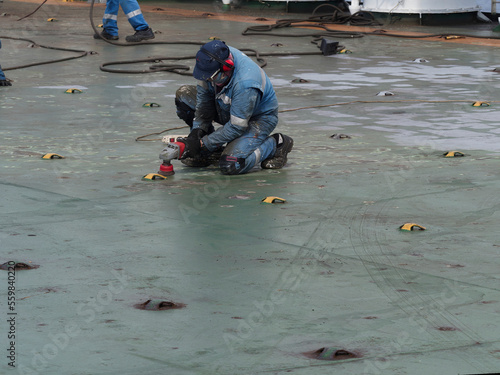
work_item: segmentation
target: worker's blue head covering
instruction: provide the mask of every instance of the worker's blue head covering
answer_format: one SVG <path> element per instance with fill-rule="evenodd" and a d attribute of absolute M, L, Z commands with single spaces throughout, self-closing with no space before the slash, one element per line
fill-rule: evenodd
<path fill-rule="evenodd" d="M 228 46 L 222 41 L 218 40 L 214 40 L 202 46 L 196 56 L 196 64 L 193 71 L 194 78 L 201 80 L 208 80 L 217 70 L 221 69 L 221 66 L 228 57 L 230 52 Z"/>

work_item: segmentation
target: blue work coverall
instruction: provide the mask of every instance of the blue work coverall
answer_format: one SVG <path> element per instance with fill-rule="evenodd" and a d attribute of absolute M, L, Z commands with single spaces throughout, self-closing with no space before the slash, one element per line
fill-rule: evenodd
<path fill-rule="evenodd" d="M 103 19 L 103 27 L 106 32 L 114 36 L 118 36 L 118 31 L 117 18 L 120 5 L 123 11 L 127 17 L 129 22 L 135 31 L 147 30 L 149 26 L 145 20 L 137 0 L 107 0 L 105 12 Z"/>
<path fill-rule="evenodd" d="M 276 149 L 276 142 L 270 135 L 278 123 L 278 101 L 270 79 L 256 63 L 243 53 L 237 49 L 229 47 L 234 60 L 234 69 L 229 83 L 218 93 L 215 84 L 204 81 L 198 81 L 197 88 L 196 111 L 192 129 L 200 128 L 209 132 L 213 121 L 218 121 L 223 126 L 202 138 L 203 145 L 210 151 L 214 151 L 221 146 L 227 143 L 220 160 L 221 172 L 225 174 L 242 174 L 247 172 L 262 161 L 275 155 Z"/>

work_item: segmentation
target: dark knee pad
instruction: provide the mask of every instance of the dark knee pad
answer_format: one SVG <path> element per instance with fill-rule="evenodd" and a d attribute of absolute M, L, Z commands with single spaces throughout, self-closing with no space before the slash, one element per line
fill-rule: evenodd
<path fill-rule="evenodd" d="M 243 158 L 237 158 L 233 156 L 226 155 L 222 155 L 219 162 L 220 169 L 223 175 L 234 175 L 239 174 L 242 169 L 243 171 L 243 169 L 245 165 L 245 159 Z"/>
<path fill-rule="evenodd" d="M 191 127 L 193 126 L 193 122 L 195 114 L 195 111 L 188 105 L 182 102 L 177 99 L 175 99 L 176 110 L 177 116 L 185 122 L 185 123 Z"/>
<path fill-rule="evenodd" d="M 183 120 L 191 127 L 192 127 L 195 114 L 196 102 L 196 95 L 197 93 L 196 86 L 188 85 L 184 85 L 179 88 L 176 92 L 175 103 L 178 117 Z"/>

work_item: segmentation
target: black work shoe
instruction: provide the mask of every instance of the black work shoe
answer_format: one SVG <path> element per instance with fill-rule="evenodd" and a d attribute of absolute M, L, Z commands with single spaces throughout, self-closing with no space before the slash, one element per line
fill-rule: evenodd
<path fill-rule="evenodd" d="M 287 154 L 292 150 L 293 146 L 293 139 L 290 137 L 281 133 L 278 133 L 271 135 L 275 138 L 277 146 L 276 151 L 274 156 L 265 160 L 261 164 L 262 169 L 279 169 L 283 167 L 287 162 Z"/>
<path fill-rule="evenodd" d="M 126 39 L 127 42 L 140 42 L 144 40 L 152 39 L 156 38 L 151 28 L 147 28 L 149 29 L 136 31 L 134 35 L 127 36 Z"/>
<path fill-rule="evenodd" d="M 94 34 L 94 39 L 101 39 L 114 40 L 118 40 L 119 38 L 119 36 L 117 35 L 112 35 L 107 32 L 104 30 L 99 34 Z"/>

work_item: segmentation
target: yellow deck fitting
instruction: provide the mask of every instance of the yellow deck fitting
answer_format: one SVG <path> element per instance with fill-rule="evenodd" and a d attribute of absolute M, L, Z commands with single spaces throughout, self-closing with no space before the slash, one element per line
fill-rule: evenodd
<path fill-rule="evenodd" d="M 449 151 L 443 154 L 443 155 L 448 158 L 453 157 L 461 157 L 465 156 L 465 154 L 461 152 L 457 151 Z"/>
<path fill-rule="evenodd" d="M 263 199 L 262 200 L 263 203 L 284 203 L 287 201 L 284 199 L 279 197 L 273 196 L 269 196 Z"/>
<path fill-rule="evenodd" d="M 163 180 L 167 179 L 167 177 L 157 173 L 150 173 L 146 175 L 141 179 L 146 180 Z"/>
<path fill-rule="evenodd" d="M 400 227 L 399 229 L 403 231 L 423 230 L 426 230 L 426 228 L 420 225 L 413 223 L 406 223 L 401 226 Z"/>
<path fill-rule="evenodd" d="M 157 103 L 153 103 L 153 102 L 151 103 L 147 103 L 143 104 L 143 107 L 151 107 L 149 108 L 156 107 L 161 107 L 161 105 Z"/>
<path fill-rule="evenodd" d="M 54 153 L 48 153 L 44 155 L 43 154 L 42 159 L 48 160 L 51 159 L 64 159 L 65 157 L 61 155 Z"/>
<path fill-rule="evenodd" d="M 472 104 L 473 107 L 486 107 L 490 106 L 490 103 L 485 101 L 477 101 Z"/>
<path fill-rule="evenodd" d="M 466 38 L 463 36 L 451 35 L 447 35 L 449 36 L 444 36 L 444 39 L 448 40 L 457 39 L 462 39 Z"/>
<path fill-rule="evenodd" d="M 83 92 L 82 90 L 74 88 L 70 88 L 65 91 L 65 93 L 70 94 L 79 94 Z"/>
<path fill-rule="evenodd" d="M 49 18 L 48 17 L 47 22 L 55 22 L 58 20 L 54 18 Z"/>

